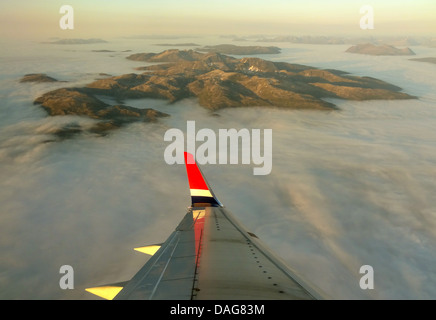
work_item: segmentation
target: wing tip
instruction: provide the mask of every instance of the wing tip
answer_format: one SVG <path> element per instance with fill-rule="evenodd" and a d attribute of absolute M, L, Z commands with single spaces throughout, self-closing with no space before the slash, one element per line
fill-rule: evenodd
<path fill-rule="evenodd" d="M 194 157 L 191 153 L 184 152 L 185 164 L 187 172 L 188 179 L 190 190 L 192 207 L 220 206 L 221 207 L 223 206 L 219 200 L 217 199 L 212 190 L 209 186 L 206 180 L 197 164 Z"/>

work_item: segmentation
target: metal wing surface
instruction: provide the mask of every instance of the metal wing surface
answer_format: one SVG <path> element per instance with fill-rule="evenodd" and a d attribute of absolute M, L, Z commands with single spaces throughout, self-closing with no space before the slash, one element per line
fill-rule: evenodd
<path fill-rule="evenodd" d="M 240 222 L 217 199 L 191 154 L 185 152 L 185 160 L 191 195 L 191 207 L 174 231 L 163 244 L 150 246 L 136 249 L 153 255 L 129 282 L 87 289 L 90 292 L 108 299 L 185 300 L 246 300 L 317 299 L 324 298 L 316 289 L 304 281 L 270 250 L 264 246 L 255 234 L 248 232 Z"/>

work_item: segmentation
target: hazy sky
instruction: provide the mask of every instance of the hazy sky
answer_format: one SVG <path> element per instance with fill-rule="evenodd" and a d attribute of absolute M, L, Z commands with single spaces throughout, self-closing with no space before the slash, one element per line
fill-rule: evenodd
<path fill-rule="evenodd" d="M 149 34 L 301 34 L 371 34 L 391 34 L 414 35 L 421 34 L 434 35 L 436 31 L 436 0 L 405 0 L 401 1 L 391 0 L 365 1 L 343 0 L 307 0 L 303 1 L 283 0 L 240 0 L 234 1 L 226 0 L 214 1 L 192 0 L 164 0 L 154 1 L 132 0 L 121 1 L 115 0 L 77 0 L 68 2 L 67 0 L 19 0 L 19 1 L 0 1 L 0 37 L 5 38 L 16 37 L 46 39 L 50 37 L 98 37 L 125 36 Z M 74 10 L 74 30 L 60 30 L 59 21 L 62 16 L 59 12 L 60 6 L 70 4 Z M 363 5 L 371 5 L 374 10 L 375 30 L 361 30 L 358 23 L 363 15 L 359 11 Z"/>

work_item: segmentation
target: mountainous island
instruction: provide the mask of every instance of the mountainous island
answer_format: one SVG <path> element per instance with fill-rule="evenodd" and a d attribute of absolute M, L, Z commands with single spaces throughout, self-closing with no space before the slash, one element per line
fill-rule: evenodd
<path fill-rule="evenodd" d="M 384 44 L 385 45 L 377 45 L 369 43 L 359 44 L 351 47 L 346 50 L 346 52 L 351 53 L 363 54 L 380 56 L 381 55 L 399 56 L 406 55 L 416 55 L 410 48 L 399 49 L 393 46 Z"/>
<path fill-rule="evenodd" d="M 408 59 L 412 61 L 424 62 L 429 63 L 436 64 L 436 57 L 426 57 L 424 58 L 420 58 Z"/>
<path fill-rule="evenodd" d="M 184 42 L 186 43 L 158 43 L 154 45 L 159 46 L 176 47 L 184 46 L 185 47 L 198 47 L 201 45 L 194 43 L 188 43 Z"/>
<path fill-rule="evenodd" d="M 278 54 L 282 51 L 280 48 L 273 46 L 240 46 L 229 44 L 222 44 L 220 45 L 210 46 L 206 46 L 196 50 L 203 52 L 213 52 L 225 54 L 244 55 L 269 54 Z"/>
<path fill-rule="evenodd" d="M 394 36 L 387 36 L 375 38 L 371 36 L 319 36 L 313 36 L 307 35 L 303 36 L 289 35 L 283 35 L 270 37 L 260 36 L 252 36 L 242 37 L 233 35 L 226 38 L 232 38 L 232 41 L 241 41 L 250 39 L 253 41 L 267 43 L 278 43 L 283 42 L 303 44 L 322 44 L 329 45 L 344 44 L 371 43 L 375 45 L 380 45 L 387 44 L 387 45 L 404 47 L 411 46 L 417 46 L 436 47 L 436 38 L 429 36 L 414 37 Z"/>
<path fill-rule="evenodd" d="M 340 37 L 315 36 L 300 36 L 284 35 L 279 36 L 269 37 L 262 37 L 256 40 L 258 42 L 286 42 L 304 44 L 343 44 L 348 43 L 349 39 Z"/>
<path fill-rule="evenodd" d="M 43 73 L 34 73 L 30 74 L 27 74 L 23 76 L 20 80 L 21 83 L 28 82 L 34 82 L 38 83 L 49 82 L 58 82 L 58 80 Z"/>
<path fill-rule="evenodd" d="M 156 62 L 161 63 L 137 68 L 144 73 L 132 73 L 99 79 L 83 87 L 62 88 L 47 92 L 36 99 L 34 103 L 41 106 L 50 116 L 67 115 L 81 115 L 102 121 L 94 128 L 95 132 L 104 132 L 135 121 L 152 121 L 168 115 L 152 109 L 141 109 L 127 106 L 122 103 L 123 99 L 140 98 L 165 99 L 172 103 L 188 98 L 197 98 L 200 105 L 212 111 L 224 108 L 261 106 L 290 109 L 337 110 L 335 104 L 322 100 L 326 98 L 338 98 L 352 100 L 393 99 L 413 99 L 417 97 L 401 92 L 401 88 L 374 78 L 354 76 L 340 70 L 322 70 L 310 66 L 280 62 L 274 62 L 253 57 L 238 59 L 218 53 L 201 53 L 197 51 L 173 49 L 157 53 L 144 53 L 134 54 L 126 58 L 139 61 Z M 114 97 L 121 104 L 109 105 L 98 98 L 102 96 Z"/>
<path fill-rule="evenodd" d="M 87 44 L 106 43 L 107 43 L 107 41 L 97 38 L 84 39 L 80 38 L 74 38 L 70 39 L 59 39 L 48 42 L 43 42 L 46 44 L 55 44 L 68 45 Z"/>

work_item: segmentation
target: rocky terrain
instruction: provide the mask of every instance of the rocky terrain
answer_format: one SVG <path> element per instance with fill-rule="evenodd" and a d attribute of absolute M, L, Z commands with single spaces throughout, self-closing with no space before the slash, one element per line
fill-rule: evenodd
<path fill-rule="evenodd" d="M 382 81 L 367 77 L 356 77 L 337 70 L 322 70 L 308 66 L 278 62 L 273 62 L 257 58 L 246 58 L 238 59 L 217 53 L 201 53 L 191 50 L 168 50 L 160 53 L 145 53 L 132 55 L 135 59 L 150 62 L 170 62 L 163 64 L 144 67 L 138 69 L 146 72 L 139 75 L 133 74 L 97 81 L 87 86 L 100 90 L 103 95 L 105 90 L 121 97 L 149 97 L 167 99 L 173 102 L 186 97 L 197 97 L 201 105 L 212 110 L 228 107 L 261 106 L 271 106 L 284 108 L 313 109 L 335 109 L 334 105 L 321 99 L 329 97 L 358 100 L 379 99 L 408 99 L 413 97 L 401 92 L 399 88 Z"/>
<path fill-rule="evenodd" d="M 390 55 L 394 56 L 409 55 L 416 55 L 410 48 L 399 49 L 393 46 L 389 45 L 376 45 L 369 43 L 360 44 L 353 46 L 346 50 L 346 52 L 352 53 L 372 55 Z"/>
<path fill-rule="evenodd" d="M 197 97 L 200 105 L 211 110 L 233 107 L 251 107 L 256 106 L 297 109 L 334 110 L 337 106 L 322 99 L 327 98 L 336 98 L 356 100 L 385 99 L 412 99 L 416 97 L 401 92 L 401 88 L 370 77 L 359 77 L 337 70 L 323 70 L 308 66 L 281 62 L 273 62 L 254 57 L 238 59 L 217 53 L 202 53 L 191 50 L 169 50 L 159 53 L 145 53 L 135 54 L 127 57 L 134 60 L 163 63 L 139 68 L 143 73 L 131 73 L 97 80 L 81 88 L 66 88 L 50 91 L 37 98 L 34 103 L 42 106 L 50 116 L 69 115 L 79 115 L 101 120 L 95 131 L 106 131 L 134 121 L 151 121 L 167 115 L 152 109 L 139 109 L 123 105 L 122 100 L 129 98 L 151 98 L 164 99 L 173 103 L 185 98 Z M 109 105 L 97 98 L 101 96 L 111 96 L 122 103 L 115 105 Z"/>
<path fill-rule="evenodd" d="M 37 98 L 33 103 L 41 105 L 46 112 L 51 116 L 57 116 L 72 115 L 85 116 L 93 119 L 100 120 L 97 124 L 90 129 L 91 132 L 103 134 L 107 131 L 118 128 L 126 124 L 139 121 L 148 122 L 153 121 L 160 117 L 169 116 L 150 108 L 141 109 L 123 105 L 110 105 L 95 97 L 95 92 L 86 88 L 61 88 L 49 92 Z M 82 131 L 76 126 L 68 126 L 58 131 L 60 135 L 66 135 Z"/>

